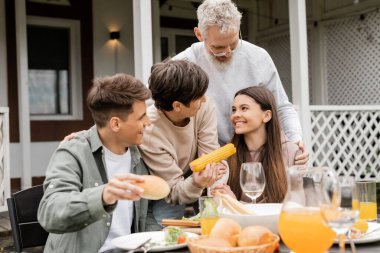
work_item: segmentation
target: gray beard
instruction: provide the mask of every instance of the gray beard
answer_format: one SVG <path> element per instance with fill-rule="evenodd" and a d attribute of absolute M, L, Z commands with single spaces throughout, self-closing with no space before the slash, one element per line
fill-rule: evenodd
<path fill-rule="evenodd" d="M 211 62 L 213 63 L 211 64 L 217 68 L 217 70 L 223 71 L 227 69 L 231 64 L 232 58 L 233 56 L 226 61 L 222 62 L 218 61 L 215 56 L 214 56 L 208 52 L 206 48 L 204 48 L 207 59 Z"/>

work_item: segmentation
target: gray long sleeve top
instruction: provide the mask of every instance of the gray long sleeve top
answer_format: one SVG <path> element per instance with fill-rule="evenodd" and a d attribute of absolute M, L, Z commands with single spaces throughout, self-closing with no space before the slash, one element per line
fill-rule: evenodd
<path fill-rule="evenodd" d="M 242 41 L 232 56 L 230 62 L 223 64 L 218 63 L 207 52 L 203 42 L 194 43 L 193 45 L 173 58 L 175 60 L 186 59 L 199 65 L 209 75 L 209 87 L 206 94 L 213 99 L 216 107 L 218 126 L 219 145 L 223 145 L 231 140 L 233 133 L 233 129 L 229 119 L 230 117 L 233 98 L 235 93 L 241 89 L 251 86 L 264 86 L 272 92 L 277 102 L 280 122 L 283 130 L 285 134 L 290 141 L 298 141 L 302 139 L 302 131 L 298 116 L 293 106 L 289 101 L 282 84 L 275 66 L 270 56 L 265 50 L 246 41 Z"/>

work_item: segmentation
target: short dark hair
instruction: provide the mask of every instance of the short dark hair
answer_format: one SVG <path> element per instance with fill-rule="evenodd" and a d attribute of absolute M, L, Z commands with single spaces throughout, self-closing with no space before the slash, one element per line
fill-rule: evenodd
<path fill-rule="evenodd" d="M 139 101 L 144 101 L 150 97 L 150 92 L 144 84 L 139 80 L 127 74 L 114 74 L 116 75 L 97 78 L 93 80 L 93 85 L 89 91 L 87 98 L 87 105 L 97 126 L 100 127 L 104 127 L 109 119 L 113 116 L 117 116 L 125 120 L 132 111 L 134 102 Z"/>
<path fill-rule="evenodd" d="M 191 62 L 184 60 L 164 60 L 166 61 L 154 65 L 151 69 L 151 74 L 149 80 L 149 88 L 151 91 L 154 102 L 157 109 L 162 110 L 169 111 L 173 110 L 172 105 L 174 101 L 182 102 L 186 107 L 193 101 L 202 97 L 207 91 L 209 80 L 207 74 L 197 65 Z"/>

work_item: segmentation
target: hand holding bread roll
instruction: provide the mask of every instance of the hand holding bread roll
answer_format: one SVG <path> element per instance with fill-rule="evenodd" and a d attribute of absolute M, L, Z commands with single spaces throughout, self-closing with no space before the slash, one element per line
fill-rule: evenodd
<path fill-rule="evenodd" d="M 104 186 L 102 194 L 102 201 L 104 206 L 113 205 L 119 200 L 130 200 L 135 201 L 140 199 L 142 194 L 143 190 L 142 188 L 135 185 L 132 183 L 142 182 L 145 180 L 142 176 L 131 173 L 121 173 L 115 175 L 109 179 L 108 183 Z M 102 185 L 98 187 L 103 187 Z"/>
<path fill-rule="evenodd" d="M 163 179 L 159 177 L 151 175 L 143 175 L 140 177 L 144 177 L 144 181 L 142 182 L 138 182 L 132 183 L 136 186 L 140 187 L 144 189 L 144 191 L 141 195 L 141 197 L 146 199 L 153 200 L 158 200 L 164 198 L 169 194 L 170 190 L 170 188 L 167 182 Z"/>

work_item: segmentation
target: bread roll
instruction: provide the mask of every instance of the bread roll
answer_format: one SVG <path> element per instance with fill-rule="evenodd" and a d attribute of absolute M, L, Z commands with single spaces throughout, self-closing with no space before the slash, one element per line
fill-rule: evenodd
<path fill-rule="evenodd" d="M 201 238 L 195 242 L 197 245 L 201 245 L 213 247 L 231 247 L 231 246 L 228 241 L 225 240 L 220 238 Z"/>
<path fill-rule="evenodd" d="M 156 200 L 164 198 L 169 194 L 170 190 L 170 188 L 167 182 L 161 178 L 156 176 L 150 175 L 142 175 L 143 178 L 144 176 L 145 181 L 143 182 L 134 183 L 134 185 L 138 186 L 144 189 L 144 191 L 142 195 L 142 199 L 143 198 L 151 200 Z"/>
<path fill-rule="evenodd" d="M 238 238 L 238 246 L 251 246 L 260 245 L 270 243 L 274 240 L 273 239 L 272 233 L 268 228 L 261 226 L 249 226 L 245 228 L 244 228 L 240 234 Z"/>
<path fill-rule="evenodd" d="M 210 236 L 210 238 L 216 238 L 223 239 L 229 242 L 229 244 L 233 247 L 237 245 L 237 240 L 239 235 L 241 231 L 241 228 L 239 224 L 235 221 L 231 219 L 227 218 L 220 218 L 216 223 L 211 231 Z"/>

